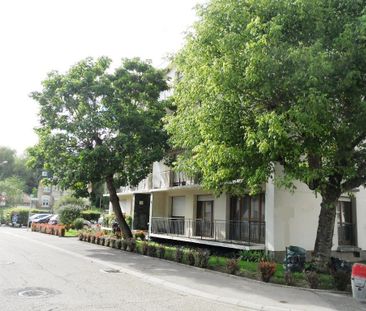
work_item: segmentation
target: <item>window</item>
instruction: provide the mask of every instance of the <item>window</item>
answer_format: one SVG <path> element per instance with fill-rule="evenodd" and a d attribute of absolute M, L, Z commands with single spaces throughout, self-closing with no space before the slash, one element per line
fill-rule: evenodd
<path fill-rule="evenodd" d="M 41 205 L 43 207 L 49 207 L 50 203 L 50 197 L 48 196 L 42 196 Z"/>

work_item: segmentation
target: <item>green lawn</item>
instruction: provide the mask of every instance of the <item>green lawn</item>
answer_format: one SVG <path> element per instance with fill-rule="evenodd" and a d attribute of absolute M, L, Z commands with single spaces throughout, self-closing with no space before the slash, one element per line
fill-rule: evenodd
<path fill-rule="evenodd" d="M 77 237 L 79 233 L 79 230 L 71 229 L 69 229 L 69 230 L 65 232 L 65 237 Z"/>

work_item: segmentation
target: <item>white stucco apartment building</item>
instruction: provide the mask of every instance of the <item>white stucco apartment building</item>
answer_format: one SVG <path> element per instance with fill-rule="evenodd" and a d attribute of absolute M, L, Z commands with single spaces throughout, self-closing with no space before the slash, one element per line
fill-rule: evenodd
<path fill-rule="evenodd" d="M 255 196 L 246 195 L 239 197 L 224 193 L 218 197 L 203 189 L 193 180 L 188 178 L 182 173 L 173 172 L 169 167 L 160 162 L 153 165 L 153 172 L 136 187 L 127 187 L 121 188 L 118 194 L 123 212 L 133 217 L 132 229 L 140 229 L 149 230 L 150 238 L 182 241 L 197 244 L 225 247 L 235 249 L 262 249 L 270 252 L 281 258 L 287 246 L 294 245 L 302 247 L 309 251 L 313 250 L 317 229 L 321 198 L 319 194 L 317 198 L 313 192 L 309 190 L 305 184 L 297 183 L 295 192 L 275 186 L 273 182 L 269 180 L 263 187 L 263 192 Z M 332 249 L 337 257 L 344 257 L 348 259 L 358 259 L 366 257 L 366 192 L 365 188 L 358 188 L 351 194 L 343 195 L 338 204 Z"/>

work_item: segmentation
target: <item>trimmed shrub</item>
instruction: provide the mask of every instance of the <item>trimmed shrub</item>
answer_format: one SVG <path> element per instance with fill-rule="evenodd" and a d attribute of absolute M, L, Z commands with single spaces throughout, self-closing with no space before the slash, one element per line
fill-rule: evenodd
<path fill-rule="evenodd" d="M 93 221 L 97 222 L 101 215 L 101 211 L 97 210 L 84 210 L 83 212 L 82 210 L 80 214 L 82 218 L 89 221 Z"/>
<path fill-rule="evenodd" d="M 59 214 L 60 221 L 62 224 L 70 226 L 76 219 L 80 217 L 80 207 L 72 205 L 65 205 L 60 209 Z"/>
<path fill-rule="evenodd" d="M 228 259 L 226 263 L 226 271 L 231 274 L 235 274 L 240 270 L 240 266 L 239 263 L 240 259 L 231 258 L 233 259 Z"/>
<path fill-rule="evenodd" d="M 285 271 L 284 276 L 285 284 L 289 286 L 293 286 L 295 282 L 294 283 L 294 278 L 292 272 L 290 271 Z"/>
<path fill-rule="evenodd" d="M 115 244 L 116 240 L 115 238 L 110 238 L 110 241 L 109 246 L 113 248 L 115 248 Z"/>
<path fill-rule="evenodd" d="M 117 239 L 115 242 L 115 248 L 117 249 L 121 249 L 122 244 L 122 240 L 121 239 Z"/>
<path fill-rule="evenodd" d="M 245 261 L 253 262 L 257 262 L 258 263 L 263 259 L 265 258 L 265 255 L 263 251 L 249 250 L 244 250 L 240 251 L 240 258 Z"/>
<path fill-rule="evenodd" d="M 199 249 L 194 253 L 195 257 L 195 265 L 198 267 L 202 268 L 206 268 L 208 267 L 208 263 L 210 255 L 210 254 L 209 250 L 205 249 Z"/>
<path fill-rule="evenodd" d="M 147 255 L 148 251 L 148 242 L 144 241 L 141 243 L 141 251 L 142 255 Z"/>
<path fill-rule="evenodd" d="M 351 282 L 351 274 L 347 271 L 338 270 L 332 273 L 332 274 L 334 285 L 337 290 L 344 291 L 348 288 L 347 287 Z"/>
<path fill-rule="evenodd" d="M 109 247 L 110 243 L 110 238 L 108 237 L 107 236 L 104 240 L 104 246 L 105 246 Z"/>
<path fill-rule="evenodd" d="M 309 270 L 305 272 L 305 279 L 306 279 L 308 283 L 310 288 L 315 289 L 317 289 L 319 286 L 319 276 L 317 272 L 315 271 Z"/>
<path fill-rule="evenodd" d="M 158 245 L 157 248 L 157 257 L 161 259 L 164 259 L 165 255 L 165 246 L 163 245 Z"/>
<path fill-rule="evenodd" d="M 195 254 L 194 254 L 195 252 L 193 250 L 189 250 L 187 253 L 187 263 L 192 266 L 195 265 Z"/>
<path fill-rule="evenodd" d="M 140 240 L 145 241 L 145 233 L 142 231 L 136 231 L 134 235 L 134 237 L 136 240 Z"/>
<path fill-rule="evenodd" d="M 153 243 L 148 243 L 148 247 L 147 252 L 148 256 L 155 257 L 157 256 L 157 249 L 155 244 Z"/>
<path fill-rule="evenodd" d="M 74 228 L 74 229 L 79 230 L 83 229 L 84 223 L 84 219 L 82 218 L 78 218 L 74 220 L 72 224 Z"/>
<path fill-rule="evenodd" d="M 121 243 L 122 241 L 121 248 L 122 250 L 126 251 L 128 246 L 128 242 L 127 239 L 122 239 Z"/>
<path fill-rule="evenodd" d="M 183 248 L 179 247 L 177 247 L 175 253 L 175 261 L 179 263 L 182 263 L 183 259 L 184 251 L 183 253 Z"/>
<path fill-rule="evenodd" d="M 261 274 L 261 280 L 265 282 L 269 282 L 269 281 L 274 274 L 276 270 L 276 266 L 275 262 L 271 261 L 263 260 L 259 262 L 258 267 Z"/>
<path fill-rule="evenodd" d="M 136 250 L 136 240 L 133 238 L 128 238 L 127 241 L 127 250 L 131 252 L 135 252 Z"/>

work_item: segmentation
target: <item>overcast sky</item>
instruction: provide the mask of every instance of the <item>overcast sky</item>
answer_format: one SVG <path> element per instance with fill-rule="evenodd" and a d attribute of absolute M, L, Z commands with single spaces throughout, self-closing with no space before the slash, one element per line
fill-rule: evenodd
<path fill-rule="evenodd" d="M 46 74 L 52 70 L 64 72 L 72 65 L 86 57 L 110 56 L 116 65 L 121 58 L 138 56 L 144 59 L 152 59 L 154 66 L 161 66 L 166 56 L 179 50 L 184 41 L 184 35 L 195 19 L 194 5 L 207 1 L 199 0 L 9 0 L 0 2 L 0 86 L 0 146 L 6 146 L 16 150 L 20 154 L 28 147 L 34 145 L 38 140 L 32 129 L 37 126 L 37 103 L 28 97 L 31 91 L 41 90 L 40 82 L 46 78 Z"/>

